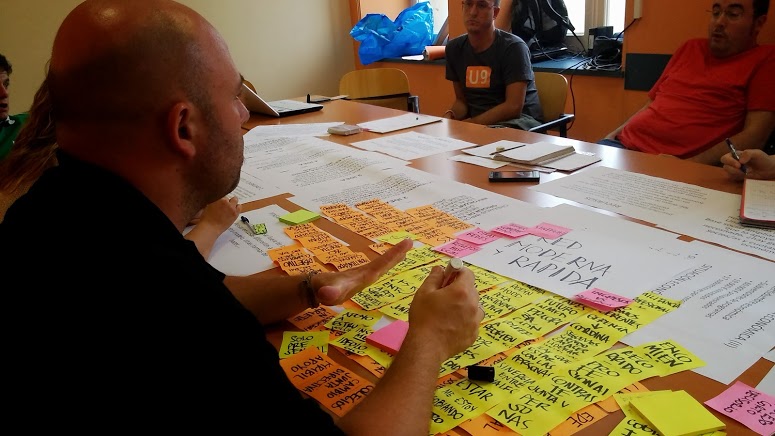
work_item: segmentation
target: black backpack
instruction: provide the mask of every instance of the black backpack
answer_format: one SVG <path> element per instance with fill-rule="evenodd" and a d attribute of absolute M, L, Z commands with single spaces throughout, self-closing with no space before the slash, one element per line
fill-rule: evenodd
<path fill-rule="evenodd" d="M 568 17 L 567 9 L 564 0 L 515 0 L 512 10 L 512 21 L 511 32 L 524 40 L 532 50 L 535 45 L 543 47 L 563 45 L 567 30 L 575 30 Z"/>

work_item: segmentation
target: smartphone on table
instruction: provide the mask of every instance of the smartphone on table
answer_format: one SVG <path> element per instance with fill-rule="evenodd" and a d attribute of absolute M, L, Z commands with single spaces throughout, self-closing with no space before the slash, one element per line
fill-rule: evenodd
<path fill-rule="evenodd" d="M 489 173 L 489 182 L 536 182 L 540 181 L 540 175 L 539 171 L 532 170 L 534 171 L 493 171 Z"/>

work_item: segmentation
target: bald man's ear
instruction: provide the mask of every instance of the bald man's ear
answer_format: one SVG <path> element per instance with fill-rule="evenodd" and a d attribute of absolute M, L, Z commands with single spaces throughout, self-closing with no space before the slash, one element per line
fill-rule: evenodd
<path fill-rule="evenodd" d="M 192 158 L 196 153 L 196 144 L 195 140 L 199 132 L 196 115 L 191 105 L 184 102 L 179 102 L 173 106 L 168 113 L 167 126 L 167 134 L 170 140 L 169 143 L 173 148 L 172 152 L 182 154 L 187 158 Z"/>

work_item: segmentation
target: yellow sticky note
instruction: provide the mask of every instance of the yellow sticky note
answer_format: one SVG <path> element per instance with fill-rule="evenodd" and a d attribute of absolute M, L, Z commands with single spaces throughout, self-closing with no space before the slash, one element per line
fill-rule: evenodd
<path fill-rule="evenodd" d="M 279 355 L 281 359 L 286 358 L 303 350 L 310 346 L 315 346 L 319 348 L 322 353 L 327 353 L 329 338 L 329 333 L 326 331 L 313 331 L 305 332 L 285 331 L 283 334 L 283 340 L 280 348 Z"/>
<path fill-rule="evenodd" d="M 647 396 L 639 398 L 631 398 L 630 405 L 636 410 L 655 428 L 664 436 L 687 436 L 700 435 L 724 429 L 726 425 L 717 418 L 702 404 L 685 391 L 681 390 L 654 396 Z"/>
<path fill-rule="evenodd" d="M 396 244 L 400 242 L 405 239 L 409 238 L 413 240 L 417 240 L 419 238 L 415 235 L 404 231 L 397 231 L 391 233 L 385 234 L 379 237 L 378 236 L 378 240 L 384 242 L 392 244 Z"/>
<path fill-rule="evenodd" d="M 282 222 L 288 224 L 295 225 L 307 223 L 317 219 L 321 216 L 316 213 L 306 210 L 302 209 L 297 211 L 280 216 L 279 219 Z"/>

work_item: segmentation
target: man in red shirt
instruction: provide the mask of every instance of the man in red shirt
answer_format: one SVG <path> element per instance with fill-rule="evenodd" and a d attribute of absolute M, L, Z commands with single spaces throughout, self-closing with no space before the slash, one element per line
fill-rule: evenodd
<path fill-rule="evenodd" d="M 761 149 L 775 126 L 775 45 L 757 45 L 757 37 L 767 18 L 769 0 L 716 0 L 712 7 L 707 39 L 692 39 L 683 44 L 672 57 L 660 78 L 650 91 L 647 104 L 622 125 L 605 137 L 600 143 L 655 154 L 666 154 L 706 164 L 718 165 L 720 157 L 728 151 L 725 139 L 729 137 L 738 149 Z"/>

